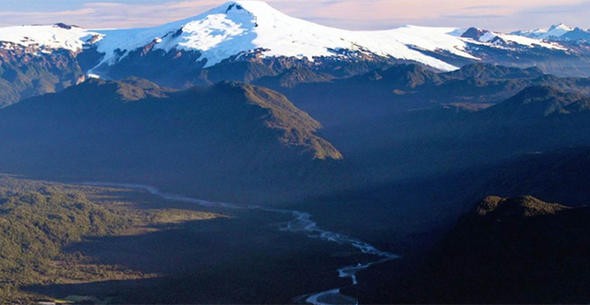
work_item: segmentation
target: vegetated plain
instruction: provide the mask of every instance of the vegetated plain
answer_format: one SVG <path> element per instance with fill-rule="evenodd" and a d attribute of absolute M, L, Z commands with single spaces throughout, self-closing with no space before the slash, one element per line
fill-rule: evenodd
<path fill-rule="evenodd" d="M 278 227 L 290 218 L 267 212 L 257 212 L 208 210 L 191 204 L 165 200 L 137 189 L 104 187 L 44 182 L 2 176 L 0 183 L 2 198 L 0 219 L 3 227 L 1 271 L 3 284 L 0 297 L 4 302 L 24 304 L 42 300 L 62 300 L 67 302 L 108 303 L 267 303 L 279 300 L 289 304 L 297 296 L 349 283 L 337 278 L 336 270 L 358 254 L 349 248 L 309 238 L 304 235 L 281 232 Z"/>

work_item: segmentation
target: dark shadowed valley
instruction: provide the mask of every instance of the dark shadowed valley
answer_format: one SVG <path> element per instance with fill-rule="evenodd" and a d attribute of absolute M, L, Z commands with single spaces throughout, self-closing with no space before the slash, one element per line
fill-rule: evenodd
<path fill-rule="evenodd" d="M 147 27 L 94 29 L 65 23 L 0 26 L 0 304 L 473 304 L 590 303 L 590 226 L 590 30 L 561 24 L 535 30 L 500 31 L 474 27 L 402 26 L 379 31 L 339 29 L 292 17 L 261 1 L 230 1 L 188 18 Z M 114 1 L 101 7 L 161 5 L 139 0 L 132 5 Z M 179 9 L 176 2 L 164 3 L 172 7 L 162 15 Z M 495 10 L 496 6 L 485 5 L 476 9 Z"/>

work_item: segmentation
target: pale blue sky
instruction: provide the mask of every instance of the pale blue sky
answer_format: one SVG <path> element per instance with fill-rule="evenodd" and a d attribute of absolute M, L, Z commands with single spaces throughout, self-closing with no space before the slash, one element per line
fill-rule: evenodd
<path fill-rule="evenodd" d="M 351 29 L 385 29 L 406 24 L 462 27 L 475 26 L 504 31 L 542 27 L 561 22 L 585 28 L 590 28 L 590 0 L 456 0 L 268 0 L 269 4 L 291 15 L 319 23 Z M 32 0 L 0 0 L 0 26 L 26 24 L 46 24 L 62 22 L 90 28 L 131 27 L 155 25 L 196 15 L 208 9 L 226 2 L 221 0 Z"/>

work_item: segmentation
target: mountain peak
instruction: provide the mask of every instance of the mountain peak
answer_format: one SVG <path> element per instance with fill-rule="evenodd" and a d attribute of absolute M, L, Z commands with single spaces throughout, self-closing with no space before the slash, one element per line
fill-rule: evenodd
<path fill-rule="evenodd" d="M 383 62 L 410 62 L 423 64 L 440 71 L 452 71 L 458 68 L 455 63 L 479 61 L 485 58 L 474 51 L 473 45 L 509 50 L 516 50 L 540 47 L 553 50 L 567 50 L 559 45 L 513 35 L 509 35 L 472 28 L 461 34 L 457 28 L 408 26 L 388 30 L 372 31 L 354 31 L 335 28 L 288 16 L 263 1 L 239 0 L 228 2 L 196 16 L 158 26 L 145 28 L 100 30 L 91 31 L 63 24 L 45 27 L 36 26 L 0 28 L 0 42 L 8 42 L 5 48 L 33 46 L 43 50 L 67 49 L 76 52 L 89 51 L 93 58 L 87 73 L 107 76 L 111 67 L 126 59 L 145 56 L 152 51 L 159 56 L 165 55 L 171 58 L 184 58 L 197 69 L 208 68 L 225 61 L 242 60 L 259 61 L 265 58 L 289 58 L 309 64 L 320 62 L 324 59 L 353 62 L 373 60 Z"/>
<path fill-rule="evenodd" d="M 461 36 L 461 37 L 466 38 L 470 38 L 479 41 L 482 37 L 483 36 L 490 32 L 489 31 L 482 29 L 474 27 L 471 27 L 465 31 Z"/>
<path fill-rule="evenodd" d="M 270 5 L 266 1 L 250 0 L 239 0 L 235 1 L 229 1 L 222 5 L 222 7 L 226 7 L 226 13 L 233 9 L 238 10 L 245 10 L 251 13 L 256 14 L 272 13 L 276 13 L 283 14 L 278 10 L 277 10 Z"/>
<path fill-rule="evenodd" d="M 228 1 L 223 4 L 193 18 L 198 19 L 204 15 L 209 15 L 222 13 L 226 15 L 231 17 L 236 15 L 248 14 L 256 19 L 261 18 L 266 18 L 274 16 L 288 17 L 280 11 L 274 8 L 265 1 L 249 0 L 239 0 L 237 1 Z"/>
<path fill-rule="evenodd" d="M 574 30 L 574 27 L 569 26 L 562 23 L 557 24 L 553 25 L 546 31 L 545 35 L 545 38 L 552 37 L 559 37 L 565 34 Z"/>
<path fill-rule="evenodd" d="M 562 23 L 558 23 L 550 26 L 546 28 L 540 28 L 532 30 L 524 31 L 518 31 L 514 33 L 514 34 L 531 38 L 544 39 L 552 39 L 559 38 L 566 34 L 575 30 L 577 28 Z"/>
<path fill-rule="evenodd" d="M 552 25 L 549 27 L 549 31 L 554 30 L 561 30 L 570 31 L 574 29 L 574 27 L 572 27 L 563 23 L 559 23 L 557 24 Z"/>
<path fill-rule="evenodd" d="M 476 59 L 466 51 L 466 42 L 450 33 L 456 29 L 448 28 L 405 27 L 386 31 L 350 31 L 321 25 L 286 15 L 263 1 L 230 1 L 197 16 L 151 28 L 100 31 L 104 37 L 97 45 L 97 51 L 106 55 L 100 65 L 112 65 L 126 56 L 131 52 L 155 43 L 149 48 L 166 52 L 177 51 L 195 52 L 199 54 L 199 61 L 206 67 L 212 66 L 226 59 L 246 55 L 250 57 L 287 57 L 310 61 L 325 57 L 357 59 L 364 55 L 385 58 L 419 62 L 443 71 L 453 70 L 457 68 L 427 53 L 442 50 L 463 58 Z"/>

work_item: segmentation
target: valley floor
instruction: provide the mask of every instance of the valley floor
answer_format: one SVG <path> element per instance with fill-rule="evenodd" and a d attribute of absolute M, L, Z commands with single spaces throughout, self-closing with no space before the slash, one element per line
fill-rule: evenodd
<path fill-rule="evenodd" d="M 22 196 L 58 197 L 66 201 L 75 194 L 86 201 L 93 208 L 103 208 L 116 216 L 121 225 L 111 230 L 94 229 L 73 238 L 64 238 L 56 242 L 56 254 L 44 257 L 33 256 L 22 264 L 41 266 L 30 271 L 31 276 L 15 281 L 7 281 L 11 287 L 3 291 L 5 300 L 21 301 L 62 300 L 67 302 L 108 303 L 278 303 L 302 302 L 311 294 L 351 285 L 350 279 L 338 277 L 336 270 L 357 261 L 370 261 L 369 257 L 348 244 L 327 242 L 321 238 L 310 238 L 305 234 L 281 231 L 281 226 L 292 219 L 284 214 L 261 210 L 236 210 L 213 207 L 208 208 L 176 200 L 166 200 L 147 192 L 134 189 L 50 183 L 9 178 L 3 178 L 1 186 L 8 190 L 18 189 Z M 45 202 L 32 207 L 43 212 L 48 205 L 58 204 L 61 200 L 47 201 L 39 200 Z M 3 268 L 2 275 L 9 277 L 13 269 Z M 308 233 L 328 233 L 319 229 Z M 106 222 L 100 224 L 106 228 L 113 225 Z M 10 192 L 5 190 L 4 197 L 11 197 Z M 15 206 L 27 203 L 15 202 Z M 336 238 L 345 238 L 334 233 Z"/>

